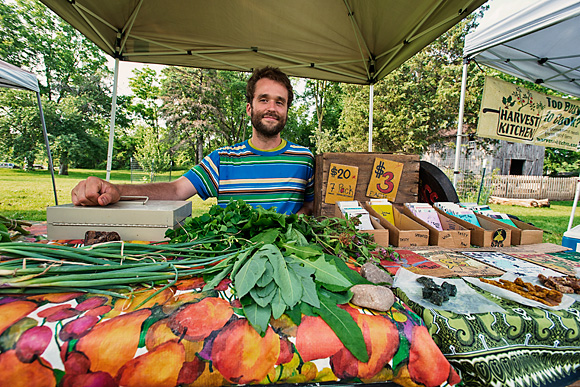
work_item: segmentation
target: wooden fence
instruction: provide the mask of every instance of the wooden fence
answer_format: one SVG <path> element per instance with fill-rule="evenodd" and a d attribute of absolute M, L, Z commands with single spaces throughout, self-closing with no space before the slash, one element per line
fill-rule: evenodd
<path fill-rule="evenodd" d="M 577 180 L 578 182 L 578 177 L 558 177 L 536 176 L 526 176 L 501 175 L 488 177 L 484 181 L 484 186 L 488 188 L 491 195 L 505 198 L 524 199 L 574 200 Z"/>

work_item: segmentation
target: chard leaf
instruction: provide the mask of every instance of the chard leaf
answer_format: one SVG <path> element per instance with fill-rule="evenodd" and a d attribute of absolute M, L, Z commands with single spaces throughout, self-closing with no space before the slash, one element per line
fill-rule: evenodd
<path fill-rule="evenodd" d="M 279 249 L 273 245 L 265 245 L 262 249 L 270 251 L 267 255 L 269 261 L 272 265 L 274 272 L 274 280 L 280 289 L 281 291 L 281 295 L 284 301 L 289 307 L 293 307 L 300 299 L 302 295 L 302 285 L 297 275 L 293 270 L 288 268 L 286 262 Z"/>
<path fill-rule="evenodd" d="M 279 288 L 277 288 L 275 294 L 275 295 L 272 301 L 271 308 L 272 318 L 276 319 L 280 318 L 285 311 L 287 307 L 287 306 L 283 299 Z"/>
<path fill-rule="evenodd" d="M 348 312 L 340 308 L 330 299 L 322 295 L 320 299 L 321 303 L 320 308 L 315 310 L 319 315 L 329 326 L 353 356 L 362 362 L 368 362 L 369 357 L 363 335 L 361 330 L 352 317 Z"/>
<path fill-rule="evenodd" d="M 203 287 L 203 291 L 206 291 L 215 288 L 221 281 L 223 279 L 229 274 L 232 268 L 231 266 L 227 266 L 220 272 L 219 272 L 215 275 L 208 281 L 206 281 L 206 285 Z"/>
<path fill-rule="evenodd" d="M 316 308 L 320 308 L 320 303 L 315 283 L 311 277 L 305 278 L 306 277 L 301 277 L 302 286 L 303 290 L 301 300 L 306 303 Z"/>
<path fill-rule="evenodd" d="M 266 260 L 265 265 L 265 271 L 257 282 L 257 286 L 264 287 L 265 287 L 270 283 L 272 283 L 274 273 L 273 268 L 270 262 Z"/>
<path fill-rule="evenodd" d="M 311 257 L 316 257 L 321 255 L 322 250 L 320 246 L 311 245 L 305 246 L 297 246 L 295 242 L 291 241 L 283 244 L 283 246 L 288 254 L 293 254 L 303 259 L 307 259 Z"/>
<path fill-rule="evenodd" d="M 302 261 L 305 266 L 312 266 L 315 270 L 315 277 L 318 282 L 325 284 L 333 285 L 344 288 L 348 288 L 352 286 L 352 283 L 341 274 L 336 267 L 325 260 L 324 256 L 320 256 L 316 261 L 304 260 Z"/>
<path fill-rule="evenodd" d="M 250 295 L 258 305 L 264 307 L 270 304 L 276 293 L 277 288 L 275 283 L 271 282 L 268 286 L 264 288 L 256 287 L 252 288 L 249 293 Z"/>
<path fill-rule="evenodd" d="M 347 266 L 344 260 L 332 255 L 325 255 L 325 260 L 332 262 L 336 266 L 340 273 L 344 275 L 352 284 L 373 284 L 358 273 Z"/>
<path fill-rule="evenodd" d="M 293 228 L 291 224 L 285 235 L 286 240 L 289 241 L 293 241 L 299 246 L 307 246 L 309 243 L 303 234 L 299 231 L 294 228 Z"/>
<path fill-rule="evenodd" d="M 265 244 L 270 244 L 274 243 L 279 236 L 280 234 L 280 230 L 275 228 L 273 228 L 262 232 L 261 233 L 256 235 L 250 239 L 253 242 L 262 242 Z"/>
<path fill-rule="evenodd" d="M 254 303 L 250 303 L 247 305 L 243 305 L 244 314 L 250 323 L 256 330 L 259 334 L 263 336 L 267 330 L 272 310 L 270 306 L 262 307 Z"/>
<path fill-rule="evenodd" d="M 301 260 L 297 260 L 295 256 L 290 255 L 288 258 L 290 259 L 294 259 L 295 261 L 288 264 L 288 266 L 292 268 L 296 273 L 298 275 L 301 277 L 306 278 L 311 277 L 311 275 L 315 273 L 315 269 L 313 267 L 309 266 L 303 266 L 300 264 Z"/>
<path fill-rule="evenodd" d="M 238 297 L 240 298 L 247 294 L 256 284 L 256 283 L 265 271 L 265 258 L 258 255 L 259 251 L 249 259 L 245 263 L 234 277 L 234 286 L 238 293 Z"/>
<path fill-rule="evenodd" d="M 254 250 L 253 247 L 242 252 L 237 256 L 232 268 L 231 275 L 232 280 L 234 277 L 250 255 L 251 255 Z"/>

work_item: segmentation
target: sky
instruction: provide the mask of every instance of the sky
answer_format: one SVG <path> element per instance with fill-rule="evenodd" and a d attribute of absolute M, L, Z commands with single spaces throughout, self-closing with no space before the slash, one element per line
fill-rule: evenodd
<path fill-rule="evenodd" d="M 146 64 L 134 62 L 120 61 L 119 66 L 118 91 L 118 95 L 133 95 L 129 86 L 129 78 L 134 77 L 133 69 L 141 69 L 147 66 L 157 71 L 158 72 L 166 66 L 162 65 L 152 64 Z M 114 71 L 115 62 L 113 58 L 109 57 L 107 64 L 111 71 Z"/>

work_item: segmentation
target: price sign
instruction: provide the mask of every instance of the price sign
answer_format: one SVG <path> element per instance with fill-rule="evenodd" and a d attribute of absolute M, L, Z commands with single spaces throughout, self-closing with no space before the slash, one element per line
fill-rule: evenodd
<path fill-rule="evenodd" d="M 394 201 L 396 197 L 402 172 L 404 164 L 384 159 L 376 158 L 374 164 L 369 184 L 367 190 L 366 196 L 373 198 L 385 198 L 390 201 Z"/>
<path fill-rule="evenodd" d="M 354 199 L 358 175 L 358 167 L 331 163 L 330 165 L 328 182 L 326 190 L 325 203 L 329 204 L 333 204 L 339 201 L 349 201 Z"/>

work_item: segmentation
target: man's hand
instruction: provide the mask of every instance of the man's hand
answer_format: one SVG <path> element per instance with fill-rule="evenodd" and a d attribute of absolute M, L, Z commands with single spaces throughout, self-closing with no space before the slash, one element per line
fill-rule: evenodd
<path fill-rule="evenodd" d="M 79 206 L 105 206 L 119 201 L 121 194 L 118 188 L 114 184 L 93 176 L 89 176 L 86 180 L 79 182 L 75 188 L 71 192 L 71 196 L 73 204 Z"/>

